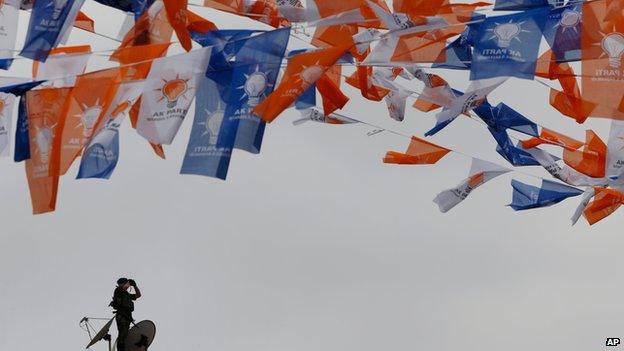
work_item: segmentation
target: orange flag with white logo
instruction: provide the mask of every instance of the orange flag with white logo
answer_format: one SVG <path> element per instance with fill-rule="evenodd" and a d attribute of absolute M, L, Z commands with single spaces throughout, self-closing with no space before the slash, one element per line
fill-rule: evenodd
<path fill-rule="evenodd" d="M 585 99 L 599 105 L 609 106 L 613 109 L 620 107 L 622 102 L 622 91 L 624 91 L 624 71 L 622 63 L 622 54 L 624 50 L 624 18 L 621 14 L 609 20 L 609 1 L 594 1 L 583 4 L 582 47 L 582 92 Z M 609 113 L 609 108 L 601 111 L 593 111 L 592 116 L 612 119 L 618 117 Z"/>
<path fill-rule="evenodd" d="M 64 109 L 64 105 L 71 92 L 72 88 L 46 88 L 27 92 L 25 96 L 28 119 L 28 131 L 30 139 L 30 158 L 25 161 L 26 172 L 30 191 L 33 214 L 39 214 L 54 211 L 56 206 L 56 200 L 58 189 L 58 176 L 51 176 L 49 171 L 51 155 L 54 151 L 54 142 L 58 136 L 58 126 Z"/>
<path fill-rule="evenodd" d="M 133 46 L 141 46 L 145 45 L 170 43 L 174 29 L 170 23 L 162 1 L 157 0 L 150 7 L 136 22 L 134 26 L 128 31 L 124 37 L 119 49 L 112 54 L 110 60 L 119 61 L 117 57 L 121 49 Z"/>
<path fill-rule="evenodd" d="M 442 158 L 452 151 L 452 150 L 434 144 L 414 136 L 412 136 L 410 144 L 405 153 L 403 153 L 392 151 L 387 152 L 383 160 L 384 163 L 393 164 L 435 164 Z"/>
<path fill-rule="evenodd" d="M 188 21 L 187 14 L 188 0 L 168 0 L 164 2 L 167 17 L 170 24 L 175 31 L 181 45 L 186 51 L 190 51 L 192 48 L 192 43 L 189 31 L 187 27 Z"/>
<path fill-rule="evenodd" d="M 319 80 L 331 66 L 335 64 L 342 55 L 350 49 L 352 45 L 345 45 L 341 46 L 328 48 L 296 55 L 290 60 L 286 68 L 283 79 L 278 87 L 262 102 L 254 108 L 254 113 L 262 118 L 265 122 L 271 122 L 309 88 Z"/>
<path fill-rule="evenodd" d="M 57 176 L 64 175 L 92 136 L 115 94 L 118 86 L 116 82 L 120 73 L 119 69 L 109 69 L 79 76 L 74 87 L 67 100 L 64 111 L 58 122 L 57 135 L 51 156 L 50 169 L 50 174 Z"/>

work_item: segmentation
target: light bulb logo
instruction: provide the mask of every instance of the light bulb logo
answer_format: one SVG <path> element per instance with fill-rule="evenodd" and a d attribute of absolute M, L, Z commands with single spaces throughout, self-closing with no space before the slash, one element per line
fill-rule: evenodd
<path fill-rule="evenodd" d="M 51 128 L 44 125 L 44 127 L 38 129 L 36 133 L 35 140 L 37 147 L 41 163 L 46 164 L 49 160 L 49 154 L 53 136 Z"/>
<path fill-rule="evenodd" d="M 60 17 L 68 2 L 68 0 L 54 0 L 47 6 L 53 6 L 52 19 L 57 21 Z"/>
<path fill-rule="evenodd" d="M 87 138 L 91 136 L 97 120 L 100 115 L 102 111 L 102 107 L 97 105 L 85 109 L 80 117 L 81 119 L 81 124 L 83 128 L 83 137 Z"/>
<path fill-rule="evenodd" d="M 239 87 L 239 89 L 243 89 L 244 93 L 240 100 L 248 98 L 248 103 L 247 103 L 249 107 L 254 107 L 258 105 L 265 92 L 267 88 L 273 86 L 268 83 L 268 78 L 266 73 L 259 71 L 259 67 L 257 66 L 254 72 L 249 75 L 245 74 L 246 80 L 243 86 Z"/>
<path fill-rule="evenodd" d="M 300 74 L 300 77 L 303 82 L 303 89 L 306 90 L 317 81 L 318 81 L 324 73 L 324 68 L 317 64 L 312 66 L 306 67 L 304 69 Z"/>
<path fill-rule="evenodd" d="M 204 125 L 205 129 L 204 134 L 203 132 L 202 137 L 208 135 L 209 137 L 209 145 L 216 145 L 221 127 L 222 122 L 224 118 L 224 110 L 220 103 L 215 111 L 205 110 L 206 118 L 204 122 L 199 124 Z"/>
<path fill-rule="evenodd" d="M 563 31 L 566 31 L 568 29 L 572 29 L 576 31 L 576 26 L 580 23 L 582 18 L 580 13 L 576 11 L 569 10 L 565 10 L 562 14 L 561 21 L 560 19 L 559 26 L 563 28 Z"/>
<path fill-rule="evenodd" d="M 511 46 L 511 41 L 515 39 L 521 42 L 521 40 L 517 37 L 523 32 L 529 32 L 522 29 L 522 24 L 525 22 L 513 23 L 511 20 L 510 22 L 501 24 L 496 23 L 496 27 L 486 30 L 492 32 L 493 32 L 493 36 L 488 39 L 489 40 L 497 39 L 497 45 L 501 48 L 507 48 Z"/>
<path fill-rule="evenodd" d="M 621 66 L 621 59 L 624 52 L 624 37 L 621 33 L 613 32 L 603 37 L 601 44 L 602 48 L 604 52 L 608 57 L 609 61 L 609 65 L 613 68 L 619 69 Z"/>
<path fill-rule="evenodd" d="M 185 94 L 190 90 L 188 83 L 189 79 L 182 79 L 176 76 L 176 78 L 168 81 L 164 80 L 165 83 L 162 88 L 156 90 L 161 92 L 163 96 L 158 100 L 159 102 L 165 99 L 167 100 L 167 107 L 170 108 L 177 106 L 179 98 L 186 98 Z"/>

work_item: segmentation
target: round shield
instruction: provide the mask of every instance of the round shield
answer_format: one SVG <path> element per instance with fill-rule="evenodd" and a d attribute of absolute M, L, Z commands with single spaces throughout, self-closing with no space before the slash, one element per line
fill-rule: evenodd
<path fill-rule="evenodd" d="M 126 340 L 126 351 L 146 351 L 153 341 L 155 336 L 156 330 L 155 324 L 151 321 L 145 320 L 135 324 L 129 331 L 128 336 Z"/>

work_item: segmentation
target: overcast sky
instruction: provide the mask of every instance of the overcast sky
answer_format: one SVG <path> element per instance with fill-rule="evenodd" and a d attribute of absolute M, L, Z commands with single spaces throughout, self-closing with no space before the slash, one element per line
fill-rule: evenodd
<path fill-rule="evenodd" d="M 603 350 L 606 337 L 624 337 L 623 283 L 619 269 L 624 263 L 622 235 L 618 225 L 624 213 L 617 213 L 591 228 L 582 220 L 573 228 L 569 220 L 580 199 L 576 197 L 551 208 L 516 213 L 506 206 L 511 200 L 511 178 L 535 183 L 535 179 L 514 173 L 497 178 L 470 195 L 469 199 L 444 216 L 431 201 L 439 191 L 452 187 L 468 175 L 469 158 L 451 155 L 434 166 L 390 166 L 380 163 L 386 150 L 403 150 L 409 141 L 386 132 L 367 138 L 368 126 L 291 125 L 295 112 L 285 113 L 267 129 L 262 155 L 235 152 L 227 181 L 178 174 L 191 125 L 192 111 L 164 161 L 155 157 L 146 142 L 126 125 L 121 134 L 121 159 L 111 181 L 74 180 L 78 163 L 61 181 L 57 213 L 32 217 L 24 166 L 2 158 L 0 253 L 0 350 L 81 350 L 90 340 L 77 324 L 83 316 L 111 317 L 108 304 L 118 276 L 135 277 L 145 296 L 137 302 L 136 320 L 152 319 L 158 327 L 152 350 L 291 351 L 470 350 Z M 535 82 L 512 79 L 490 97 L 492 103 L 504 102 L 541 124 L 582 139 L 585 130 L 548 106 L 548 90 Z M 504 165 L 504 160 L 494 152 L 495 143 L 482 125 L 461 117 L 431 141 Z M 389 119 L 384 105 L 364 101 L 354 89 L 345 89 L 352 98 L 343 113 L 409 134 L 421 135 L 433 125 L 433 116 L 410 109 L 403 124 Z M 88 0 L 83 11 L 95 18 L 97 31 L 114 36 L 123 16 Z M 216 22 L 222 29 L 263 27 L 248 20 L 201 9 L 199 13 Z M 74 30 L 70 44 L 90 42 L 95 50 L 112 49 L 116 43 Z M 457 89 L 468 86 L 467 73 L 440 71 Z M 8 75 L 28 76 L 29 61 L 19 60 Z M 607 138 L 608 122 L 593 120 L 586 125 Z M 21 13 L 21 44 L 28 18 Z M 542 176 L 546 173 L 535 167 L 524 171 Z M 93 350 L 105 350 L 103 343 Z"/>

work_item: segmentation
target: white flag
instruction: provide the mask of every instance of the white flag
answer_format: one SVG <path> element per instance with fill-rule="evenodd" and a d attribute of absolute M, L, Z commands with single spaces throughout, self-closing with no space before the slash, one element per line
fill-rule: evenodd
<path fill-rule="evenodd" d="M 433 201 L 438 205 L 441 212 L 445 213 L 467 198 L 470 193 L 475 189 L 490 180 L 495 178 L 500 175 L 504 174 L 511 171 L 510 169 L 482 160 L 473 158 L 471 168 L 469 173 L 469 177 L 462 181 L 459 185 L 454 188 L 443 191 L 437 195 Z"/>
<path fill-rule="evenodd" d="M 624 121 L 617 120 L 613 120 L 611 124 L 611 128 L 608 141 L 606 172 L 606 177 L 620 177 L 624 172 Z"/>
<path fill-rule="evenodd" d="M 16 38 L 18 27 L 19 10 L 20 2 L 19 0 L 5 0 L 0 2 L 0 59 L 13 58 L 13 51 L 15 48 Z"/>
<path fill-rule="evenodd" d="M 205 74 L 210 56 L 211 48 L 207 47 L 184 54 L 170 57 L 161 58 L 154 61 L 146 81 L 138 118 L 137 129 L 138 133 L 152 143 L 157 144 L 171 144 L 181 125 L 195 96 L 199 77 L 200 78 Z"/>
<path fill-rule="evenodd" d="M 11 131 L 13 108 L 15 100 L 15 96 L 10 94 L 0 93 L 0 156 L 5 157 L 9 155 L 10 151 L 10 147 Z"/>
<path fill-rule="evenodd" d="M 595 191 L 593 187 L 590 187 L 584 192 L 580 203 L 576 210 L 571 219 L 572 223 L 572 225 L 575 225 L 583 213 L 585 209 L 595 194 Z"/>

